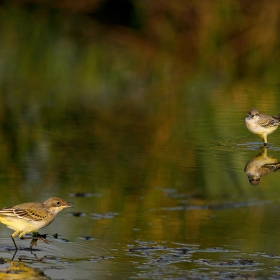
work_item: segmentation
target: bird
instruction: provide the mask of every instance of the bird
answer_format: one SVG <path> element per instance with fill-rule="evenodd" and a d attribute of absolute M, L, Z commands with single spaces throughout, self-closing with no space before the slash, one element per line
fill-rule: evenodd
<path fill-rule="evenodd" d="M 280 163 L 277 158 L 268 155 L 266 146 L 263 146 L 262 149 L 261 153 L 258 154 L 248 161 L 245 166 L 244 171 L 246 174 L 251 185 L 256 186 L 260 183 L 260 179 L 264 176 L 272 172 L 277 172 L 280 168 Z"/>
<path fill-rule="evenodd" d="M 260 114 L 259 110 L 255 108 L 252 108 L 248 113 L 245 119 L 245 123 L 248 130 L 255 134 L 259 135 L 263 140 L 264 146 L 267 146 L 267 136 L 276 130 L 280 124 L 280 115 L 276 116 L 270 116 L 262 114 Z"/>
<path fill-rule="evenodd" d="M 27 239 L 23 236 L 30 232 L 37 233 L 39 229 L 45 227 L 53 222 L 58 212 L 59 212 L 65 208 L 73 207 L 71 203 L 67 202 L 60 198 L 56 197 L 51 197 L 42 203 L 36 202 L 30 202 L 24 203 L 10 207 L 5 207 L 0 210 L 0 222 L 6 225 L 10 229 L 15 230 L 11 237 L 17 251 L 18 248 L 14 239 L 18 234 L 20 239 Z M 39 239 L 49 244 L 49 241 L 37 234 L 36 239 Z M 31 245 L 31 251 L 33 246 Z"/>

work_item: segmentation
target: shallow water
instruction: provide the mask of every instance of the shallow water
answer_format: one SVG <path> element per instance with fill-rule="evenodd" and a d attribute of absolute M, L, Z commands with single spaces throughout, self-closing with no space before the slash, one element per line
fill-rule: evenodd
<path fill-rule="evenodd" d="M 0 23 L 0 208 L 30 201 L 42 202 L 54 195 L 74 203 L 74 209 L 64 209 L 49 226 L 40 230 L 40 234 L 46 234 L 50 244 L 40 242 L 30 251 L 30 240 L 16 240 L 19 249 L 16 253 L 11 237 L 12 231 L 0 223 L 0 279 L 245 279 L 279 279 L 280 268 L 279 223 L 280 128 L 268 137 L 268 148 L 263 150 L 261 139 L 247 130 L 243 120 L 252 107 L 258 108 L 262 113 L 276 115 L 280 113 L 278 32 L 275 24 L 278 18 L 278 3 L 237 5 L 231 1 L 221 4 L 192 1 L 162 1 L 160 6 L 156 1 L 134 1 L 126 0 L 119 3 L 131 3 L 139 13 L 139 29 L 134 26 L 105 25 L 94 16 L 93 1 L 63 1 L 63 4 L 47 3 L 40 5 L 38 1 L 2 1 Z M 108 4 L 109 9 L 113 1 L 94 1 Z"/>
<path fill-rule="evenodd" d="M 10 162 L 10 170 L 22 171 L 2 174 L 2 189 L 1 206 L 8 206 L 27 201 L 42 201 L 51 196 L 58 196 L 74 203 L 74 209 L 63 210 L 52 224 L 39 231 L 47 234 L 51 244 L 38 243 L 31 254 L 29 250 L 29 241 L 16 239 L 19 249 L 11 263 L 15 251 L 10 237 L 11 231 L 4 226 L 0 226 L 0 256 L 3 260 L 0 269 L 1 273 L 19 273 L 14 268 L 22 264 L 35 275 L 35 279 L 89 279 L 182 279 L 213 278 L 220 279 L 252 277 L 277 277 L 280 272 L 279 222 L 279 184 L 280 172 L 275 168 L 263 176 L 257 186 L 251 185 L 244 171 L 246 164 L 257 156 L 258 162 L 270 157 L 277 162 L 280 157 L 279 130 L 270 136 L 268 150 L 261 149 L 261 139 L 247 131 L 244 124 L 244 118 L 250 108 L 242 102 L 235 101 L 235 106 L 226 105 L 221 91 L 219 102 L 209 103 L 216 93 L 209 88 L 209 97 L 198 96 L 199 106 L 188 105 L 184 110 L 169 111 L 167 116 L 160 111 L 154 111 L 153 125 L 146 121 L 141 121 L 132 114 L 113 119 L 102 120 L 93 118 L 90 125 L 80 126 L 69 123 L 60 130 L 40 130 L 33 145 L 21 155 L 21 164 L 16 170 Z M 280 108 L 272 108 L 275 115 Z"/>

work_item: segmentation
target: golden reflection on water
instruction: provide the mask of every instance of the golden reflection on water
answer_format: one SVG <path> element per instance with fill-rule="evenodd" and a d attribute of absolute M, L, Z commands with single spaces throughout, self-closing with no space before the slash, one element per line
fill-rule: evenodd
<path fill-rule="evenodd" d="M 249 161 L 246 163 L 245 168 L 244 170 L 248 178 L 251 185 L 255 186 L 259 184 L 262 177 L 272 172 L 274 172 L 280 169 L 280 163 L 277 158 L 268 155 L 267 147 L 262 147 L 262 152 L 255 156 Z"/>
<path fill-rule="evenodd" d="M 37 279 L 44 280 L 51 279 L 42 272 L 44 271 L 37 269 L 39 268 L 32 268 L 31 266 L 27 265 L 23 262 L 19 261 L 9 261 L 11 262 L 6 262 L 3 266 L 3 263 L 0 268 L 0 275 L 1 279 L 32 279 Z"/>

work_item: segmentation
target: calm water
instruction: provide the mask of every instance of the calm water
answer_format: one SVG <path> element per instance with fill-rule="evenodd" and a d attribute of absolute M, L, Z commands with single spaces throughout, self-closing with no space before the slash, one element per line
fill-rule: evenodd
<path fill-rule="evenodd" d="M 151 110 L 149 119 L 145 119 L 134 112 L 120 112 L 115 119 L 90 117 L 84 125 L 67 118 L 62 126 L 38 130 L 27 148 L 20 150 L 15 162 L 8 161 L 9 157 L 4 154 L 1 165 L 10 171 L 1 173 L 2 196 L 1 206 L 8 206 L 27 201 L 42 201 L 51 196 L 58 196 L 74 203 L 75 208 L 62 211 L 51 225 L 39 232 L 47 234 L 51 244 L 39 243 L 32 255 L 28 249 L 29 240 L 16 240 L 20 248 L 12 261 L 14 250 L 10 237 L 11 231 L 0 225 L 0 255 L 3 259 L 0 269 L 4 276 L 8 271 L 12 275 L 20 269 L 22 278 L 27 279 L 198 279 L 223 279 L 245 277 L 277 277 L 280 272 L 280 247 L 279 242 L 280 222 L 278 218 L 280 210 L 279 187 L 280 172 L 266 172 L 256 187 L 251 185 L 244 171 L 245 166 L 249 160 L 255 173 L 268 158 L 276 165 L 280 156 L 280 130 L 268 137 L 268 150 L 261 149 L 261 139 L 247 131 L 244 125 L 244 118 L 251 107 L 259 105 L 256 101 L 249 106 L 245 101 L 238 98 L 231 103 L 224 96 L 226 90 L 208 88 L 203 95 L 194 87 L 194 94 L 190 96 L 187 89 L 181 90 L 187 95 L 175 111 L 168 102 L 162 108 Z M 257 107 L 265 113 L 278 114 L 280 107 L 268 102 Z M 253 95 L 239 89 L 235 94 L 250 100 Z"/>
<path fill-rule="evenodd" d="M 280 128 L 268 137 L 268 149 L 262 149 L 262 140 L 245 129 L 244 118 L 252 106 L 267 114 L 280 114 L 279 75 L 279 34 L 275 24 L 278 20 L 279 3 L 236 5 L 233 0 L 210 4 L 202 1 L 162 1 L 160 6 L 156 1 L 124 1 L 118 2 L 133 4 L 139 17 L 139 26 L 106 26 L 94 16 L 100 2 L 112 5 L 113 1 L 65 1 L 58 5 L 51 1 L 43 5 L 27 1 L 1 1 L 0 16 L 0 208 L 30 201 L 44 201 L 54 195 L 74 203 L 74 208 L 61 211 L 54 222 L 39 232 L 46 235 L 51 244 L 39 242 L 31 254 L 28 240 L 15 239 L 20 249 L 15 253 L 11 237 L 12 231 L 0 223 L 0 279 L 65 279 L 69 280 L 102 279 L 269 279 L 279 278 L 280 268 L 280 189 L 279 184 Z"/>

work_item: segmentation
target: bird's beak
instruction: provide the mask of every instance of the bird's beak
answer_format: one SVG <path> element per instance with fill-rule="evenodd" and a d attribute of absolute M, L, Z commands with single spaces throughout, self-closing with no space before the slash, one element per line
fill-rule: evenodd
<path fill-rule="evenodd" d="M 65 205 L 65 208 L 73 208 L 74 206 L 73 207 L 73 202 L 67 202 L 67 205 Z"/>

